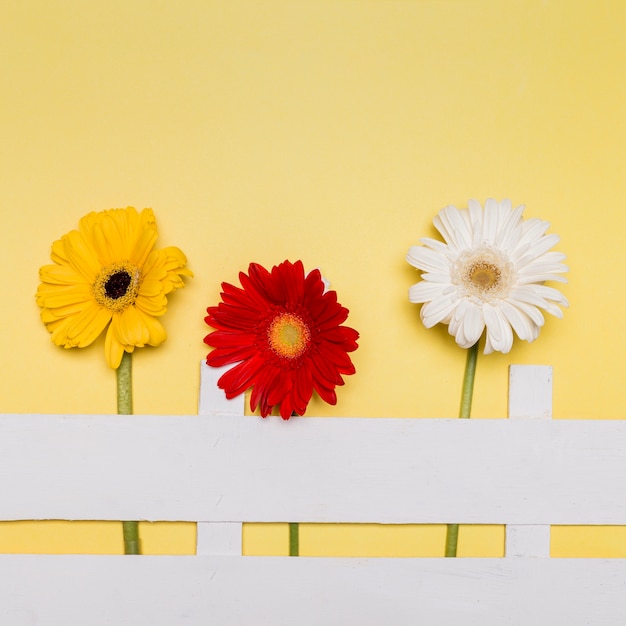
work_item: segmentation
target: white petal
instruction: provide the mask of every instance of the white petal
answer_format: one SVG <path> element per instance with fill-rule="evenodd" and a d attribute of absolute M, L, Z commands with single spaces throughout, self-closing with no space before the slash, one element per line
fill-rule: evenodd
<path fill-rule="evenodd" d="M 485 327 L 485 320 L 481 308 L 473 303 L 470 303 L 462 323 L 463 333 L 466 340 L 466 345 L 462 346 L 468 348 L 474 345 L 480 338 Z"/>
<path fill-rule="evenodd" d="M 549 251 L 536 260 L 541 260 L 547 263 L 561 264 L 562 261 L 566 259 L 566 255 L 562 253 L 554 251 Z M 565 269 L 564 271 L 568 270 L 567 266 L 563 265 Z"/>
<path fill-rule="evenodd" d="M 546 285 L 534 285 L 532 288 L 535 293 L 546 300 L 550 300 L 567 307 L 569 305 L 567 299 L 557 289 L 550 287 Z"/>
<path fill-rule="evenodd" d="M 441 322 L 447 322 L 449 317 L 456 307 L 457 305 L 457 298 L 449 295 L 446 295 L 429 302 L 423 305 L 420 312 L 421 319 L 426 327 L 430 328 Z"/>
<path fill-rule="evenodd" d="M 557 243 L 561 239 L 556 235 L 547 235 L 533 242 L 532 241 L 522 257 L 520 254 L 517 258 L 517 263 L 519 266 L 523 266 L 531 262 L 545 253 Z"/>
<path fill-rule="evenodd" d="M 500 302 L 500 309 L 505 316 L 520 339 L 531 342 L 538 336 L 539 328 L 532 320 L 532 319 L 522 312 L 523 311 L 507 301 Z"/>
<path fill-rule="evenodd" d="M 460 210 L 455 207 L 450 205 L 441 210 L 432 222 L 450 246 L 460 250 L 470 248 L 472 240 L 469 222 L 469 216 L 466 211 L 464 215 Z"/>
<path fill-rule="evenodd" d="M 524 268 L 519 268 L 518 273 L 521 275 L 526 276 L 533 273 L 538 273 L 543 274 L 547 273 L 554 274 L 558 274 L 567 272 L 569 268 L 561 263 L 555 263 L 546 258 L 547 254 L 542 256 L 529 263 Z"/>
<path fill-rule="evenodd" d="M 492 198 L 488 198 L 485 204 L 483 223 L 482 244 L 494 245 L 497 236 L 499 224 L 499 206 L 496 200 Z"/>
<path fill-rule="evenodd" d="M 421 238 L 419 241 L 426 246 L 434 250 L 439 252 L 448 259 L 450 252 L 448 246 L 444 243 L 435 239 L 429 238 Z"/>
<path fill-rule="evenodd" d="M 518 277 L 518 284 L 522 285 L 536 283 L 541 283 L 547 281 L 553 281 L 563 283 L 568 283 L 567 279 L 561 275 L 548 273 L 530 273 L 526 272 Z"/>
<path fill-rule="evenodd" d="M 409 300 L 413 303 L 424 303 L 440 297 L 444 295 L 447 288 L 446 284 L 423 281 L 409 287 Z"/>
<path fill-rule="evenodd" d="M 446 258 L 438 252 L 423 246 L 412 246 L 407 253 L 406 259 L 409 264 L 423 271 L 444 273 L 449 272 L 450 265 Z"/>
<path fill-rule="evenodd" d="M 498 307 L 493 307 L 486 302 L 483 306 L 483 314 L 487 329 L 487 334 L 494 350 L 504 353 L 508 353 L 511 349 L 513 341 L 513 336 L 511 327 L 507 320 Z"/>
<path fill-rule="evenodd" d="M 490 354 L 494 351 L 494 349 L 491 342 L 489 333 L 486 333 L 485 347 L 483 352 L 485 355 Z"/>
<path fill-rule="evenodd" d="M 522 233 L 521 227 L 522 219 L 522 215 L 525 208 L 525 205 L 521 205 L 512 210 L 497 236 L 495 243 L 498 248 L 504 251 L 507 250 L 514 250 L 520 240 Z"/>
<path fill-rule="evenodd" d="M 527 242 L 531 242 L 540 238 L 547 231 L 550 226 L 549 222 L 536 218 L 532 218 L 521 223 L 522 237 L 521 241 L 525 243 Z"/>
<path fill-rule="evenodd" d="M 510 251 L 508 255 L 510 259 L 516 266 L 520 267 L 520 259 L 524 258 L 530 248 L 530 242 L 522 243 L 520 239 L 515 245 L 509 248 Z"/>
<path fill-rule="evenodd" d="M 473 234 L 472 243 L 472 247 L 480 247 L 482 244 L 483 220 L 483 213 L 482 208 L 479 202 L 475 200 L 470 200 L 468 203 L 468 212 Z"/>
<path fill-rule="evenodd" d="M 510 199 L 502 199 L 499 204 L 500 210 L 503 216 L 503 217 L 507 217 L 508 215 L 512 210 L 512 203 Z"/>
<path fill-rule="evenodd" d="M 435 283 L 441 283 L 450 284 L 451 280 L 449 273 L 442 274 L 444 273 L 429 273 L 431 272 L 422 274 L 422 280 Z"/>
<path fill-rule="evenodd" d="M 509 297 L 507 300 L 511 305 L 516 307 L 523 313 L 530 318 L 535 325 L 539 328 L 543 326 L 545 322 L 544 316 L 543 315 L 536 306 L 533 305 L 526 302 Z"/>

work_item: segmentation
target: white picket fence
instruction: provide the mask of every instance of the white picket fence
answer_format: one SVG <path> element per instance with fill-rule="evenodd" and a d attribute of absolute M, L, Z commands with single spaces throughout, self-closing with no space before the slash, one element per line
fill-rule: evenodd
<path fill-rule="evenodd" d="M 216 372 L 203 367 L 199 416 L 3 415 L 0 420 L 0 519 L 127 520 L 198 521 L 197 556 L 0 555 L 0 624 L 8 626 L 449 626 L 534 626 L 621 625 L 626 623 L 626 559 L 550 559 L 550 524 L 626 524 L 626 421 L 553 420 L 551 416 L 552 372 L 550 367 L 513 366 L 510 373 L 509 419 L 493 420 L 358 418 L 295 418 L 289 421 L 243 416 L 243 400 L 227 401 L 215 389 Z M 506 524 L 506 558 L 306 558 L 241 556 L 241 522 Z"/>

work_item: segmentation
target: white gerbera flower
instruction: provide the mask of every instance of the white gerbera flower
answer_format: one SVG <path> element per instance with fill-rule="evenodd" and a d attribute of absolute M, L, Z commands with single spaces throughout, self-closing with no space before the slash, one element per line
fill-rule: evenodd
<path fill-rule="evenodd" d="M 423 272 L 422 281 L 410 287 L 409 300 L 415 303 L 423 303 L 420 314 L 424 324 L 428 329 L 439 323 L 447 324 L 458 345 L 468 349 L 478 341 L 486 327 L 485 354 L 497 351 L 508 353 L 513 345 L 513 329 L 519 338 L 531 342 L 537 338 L 545 319 L 539 308 L 561 319 L 563 313 L 557 305 L 568 306 L 567 299 L 557 290 L 542 283 L 546 281 L 568 282 L 561 274 L 569 270 L 562 262 L 566 255 L 549 250 L 560 240 L 556 234 L 544 235 L 551 224 L 538 218 L 523 220 L 524 205 L 513 209 L 510 200 L 497 201 L 488 198 L 483 209 L 478 201 L 470 199 L 467 210 L 449 206 L 439 212 L 432 222 L 446 243 L 426 237 L 420 240 L 424 245 L 411 247 L 406 258 L 410 264 Z"/>

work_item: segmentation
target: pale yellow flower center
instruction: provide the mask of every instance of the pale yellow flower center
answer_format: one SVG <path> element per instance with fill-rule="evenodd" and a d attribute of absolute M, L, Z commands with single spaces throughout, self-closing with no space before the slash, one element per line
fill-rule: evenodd
<path fill-rule="evenodd" d="M 304 323 L 302 319 L 295 314 L 283 312 L 276 316 L 272 321 L 267 331 L 268 341 L 271 348 L 278 356 L 291 359 L 300 356 L 306 349 L 310 342 L 311 333 L 309 327 Z"/>
<path fill-rule="evenodd" d="M 468 269 L 467 278 L 476 288 L 483 290 L 489 290 L 497 287 L 501 279 L 501 271 L 496 265 L 484 262 L 477 262 Z"/>
<path fill-rule="evenodd" d="M 121 312 L 136 301 L 139 289 L 141 273 L 139 268 L 128 262 L 122 261 L 103 268 L 98 275 L 93 285 L 94 297 L 99 304 L 113 312 Z"/>
<path fill-rule="evenodd" d="M 464 252 L 453 265 L 451 275 L 453 283 L 463 287 L 467 295 L 473 296 L 485 301 L 506 296 L 517 278 L 514 266 L 503 253 L 498 250 L 489 248 L 482 248 Z"/>

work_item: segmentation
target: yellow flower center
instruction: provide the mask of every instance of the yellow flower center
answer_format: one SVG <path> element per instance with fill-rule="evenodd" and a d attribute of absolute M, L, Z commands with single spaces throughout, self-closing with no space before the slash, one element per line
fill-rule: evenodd
<path fill-rule="evenodd" d="M 514 266 L 502 252 L 496 249 L 486 248 L 482 248 L 464 252 L 453 265 L 451 273 L 452 283 L 462 287 L 467 295 L 486 301 L 506 296 L 516 280 L 516 272 Z"/>
<path fill-rule="evenodd" d="M 309 328 L 300 317 L 294 314 L 284 312 L 277 315 L 271 322 L 267 332 L 269 345 L 276 354 L 281 357 L 291 359 L 298 357 L 305 351 L 310 342 L 311 333 Z"/>
<path fill-rule="evenodd" d="M 467 280 L 480 290 L 488 291 L 498 286 L 501 279 L 501 271 L 497 266 L 491 263 L 479 261 L 468 268 L 467 275 Z"/>
<path fill-rule="evenodd" d="M 136 301 L 139 289 L 141 272 L 139 268 L 128 262 L 122 261 L 103 268 L 97 276 L 93 286 L 94 297 L 99 304 L 113 312 L 121 312 Z"/>

